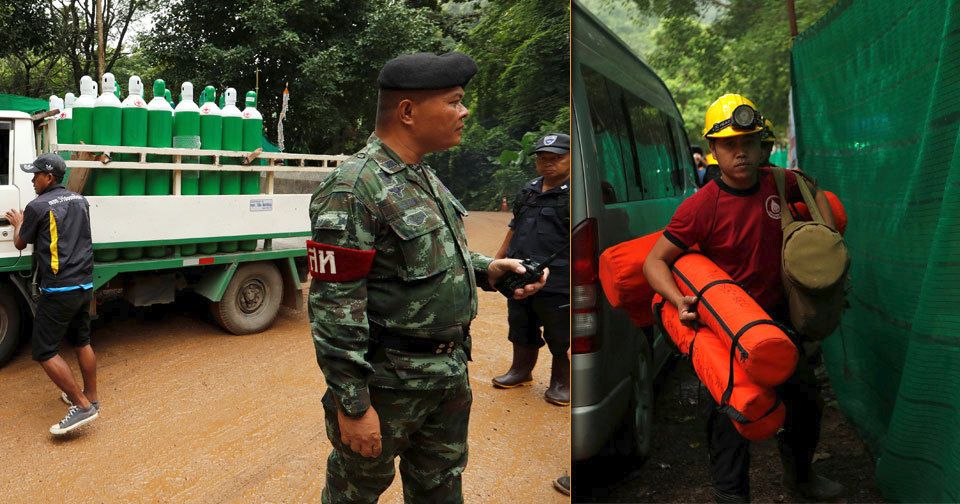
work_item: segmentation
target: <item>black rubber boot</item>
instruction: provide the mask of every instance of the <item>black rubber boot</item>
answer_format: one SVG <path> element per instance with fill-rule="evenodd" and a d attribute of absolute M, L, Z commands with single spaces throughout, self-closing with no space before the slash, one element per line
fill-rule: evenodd
<path fill-rule="evenodd" d="M 495 388 L 508 389 L 528 384 L 533 382 L 532 371 L 536 363 L 539 351 L 538 347 L 521 345 L 513 343 L 513 360 L 510 369 L 504 374 L 493 378 L 492 383 Z"/>
<path fill-rule="evenodd" d="M 825 502 L 834 500 L 841 496 L 844 490 L 843 485 L 817 474 L 812 468 L 812 460 L 812 456 L 806 457 L 802 454 L 796 454 L 784 440 L 780 437 L 778 444 L 784 471 L 782 481 L 784 488 L 807 499 L 819 502 Z"/>
<path fill-rule="evenodd" d="M 570 404 L 570 361 L 566 354 L 562 354 L 558 356 L 553 356 L 550 385 L 544 395 L 545 399 L 550 403 L 561 406 L 566 406 Z"/>

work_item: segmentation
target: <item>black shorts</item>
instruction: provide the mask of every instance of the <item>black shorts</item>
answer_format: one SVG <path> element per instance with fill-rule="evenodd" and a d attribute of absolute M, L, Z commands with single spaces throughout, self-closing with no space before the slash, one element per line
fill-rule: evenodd
<path fill-rule="evenodd" d="M 32 337 L 32 356 L 35 361 L 42 362 L 54 357 L 59 351 L 61 341 L 65 338 L 75 347 L 82 347 L 90 344 L 90 325 L 89 306 L 92 300 L 93 289 L 78 290 L 73 291 L 42 293 L 37 302 Z"/>

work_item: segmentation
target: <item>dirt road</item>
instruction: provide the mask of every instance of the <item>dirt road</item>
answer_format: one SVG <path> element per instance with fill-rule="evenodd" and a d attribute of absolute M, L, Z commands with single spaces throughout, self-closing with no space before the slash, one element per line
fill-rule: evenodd
<path fill-rule="evenodd" d="M 142 311 L 114 309 L 109 320 L 95 326 L 94 345 L 98 359 L 102 416 L 75 436 L 54 440 L 46 430 L 67 411 L 56 388 L 30 358 L 28 344 L 0 373 L 0 494 L 5 502 L 224 502 L 319 502 L 329 445 L 324 429 L 320 399 L 326 388 L 314 356 L 305 313 L 283 315 L 270 330 L 258 335 L 239 337 L 227 335 L 209 321 L 202 305 L 182 303 L 148 316 Z M 549 380 L 549 367 L 542 357 L 533 386 L 504 392 L 492 389 L 489 379 L 509 367 L 511 351 L 506 340 L 506 301 L 499 294 L 480 292 L 480 317 L 473 323 L 474 359 L 470 369 L 474 398 L 470 431 L 470 461 L 464 476 L 464 494 L 468 502 L 568 502 L 550 486 L 553 478 L 569 469 L 569 409 L 548 405 L 541 397 Z M 502 241 L 508 214 L 475 212 L 466 220 L 472 249 L 492 255 Z M 381 502 L 402 502 L 399 474 Z M 78 376 L 72 349 L 62 351 Z"/>

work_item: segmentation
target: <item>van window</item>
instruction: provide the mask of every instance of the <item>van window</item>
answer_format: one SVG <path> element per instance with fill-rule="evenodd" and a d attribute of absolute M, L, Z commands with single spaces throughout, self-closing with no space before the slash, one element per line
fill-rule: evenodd
<path fill-rule="evenodd" d="M 675 132 L 679 130 L 674 119 L 590 68 L 581 65 L 580 69 L 585 84 L 600 171 L 602 201 L 607 204 L 677 196 L 682 193 L 682 168 L 676 156 L 679 142 Z"/>
<path fill-rule="evenodd" d="M 0 185 L 10 185 L 10 176 L 12 168 L 12 150 L 11 145 L 13 124 L 9 122 L 0 121 Z"/>

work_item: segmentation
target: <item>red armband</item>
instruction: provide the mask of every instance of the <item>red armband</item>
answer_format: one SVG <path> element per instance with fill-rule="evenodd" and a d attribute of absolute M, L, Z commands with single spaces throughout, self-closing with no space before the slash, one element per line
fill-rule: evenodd
<path fill-rule="evenodd" d="M 340 247 L 307 240 L 307 259 L 310 275 L 317 280 L 334 282 L 351 281 L 366 277 L 371 268 L 376 251 L 372 249 L 368 250 L 362 250 Z"/>

